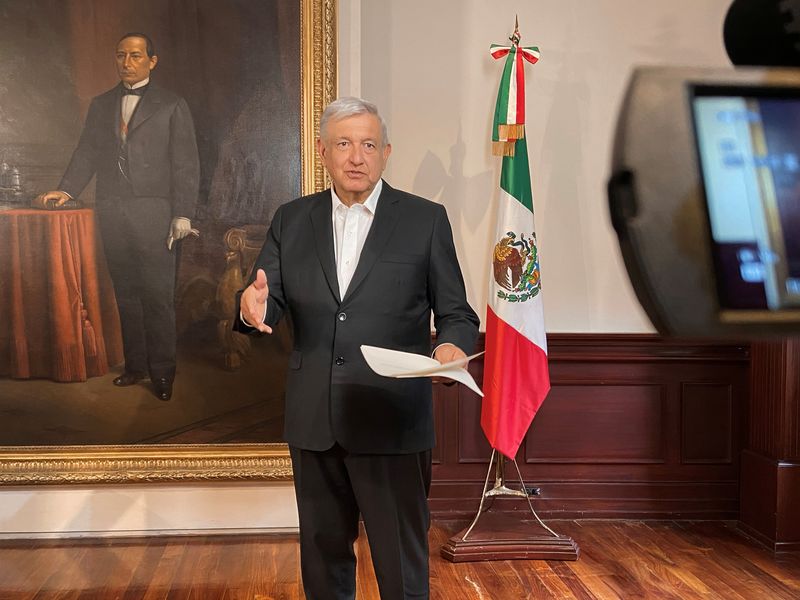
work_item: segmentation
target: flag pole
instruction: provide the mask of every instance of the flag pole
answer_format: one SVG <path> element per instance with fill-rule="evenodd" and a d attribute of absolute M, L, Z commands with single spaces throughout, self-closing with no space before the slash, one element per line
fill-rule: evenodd
<path fill-rule="evenodd" d="M 539 524 L 543 528 L 556 538 L 561 537 L 544 523 L 536 513 L 525 485 L 516 459 L 511 459 L 516 469 L 521 487 L 517 490 L 507 487 L 504 472 L 505 455 L 493 448 L 478 510 L 469 527 L 463 532 L 462 541 L 466 541 L 469 535 L 478 523 L 480 517 L 484 512 L 484 506 L 486 498 L 505 497 L 515 498 L 522 497 L 526 499 L 531 513 Z M 487 489 L 490 476 L 493 466 L 495 466 L 495 483 L 493 489 Z"/>
<path fill-rule="evenodd" d="M 501 452 L 493 449 L 490 459 L 477 513 L 468 527 L 451 537 L 440 549 L 440 556 L 451 562 L 466 562 L 521 559 L 530 560 L 564 560 L 573 561 L 578 559 L 580 551 L 578 546 L 571 537 L 558 534 L 544 523 L 537 514 L 527 493 L 517 461 L 512 459 L 519 478 L 521 489 L 517 490 L 507 487 L 502 463 L 507 459 Z M 517 514 L 492 509 L 493 499 L 502 498 L 525 498 L 537 524 L 521 519 Z M 493 467 L 496 475 L 494 487 L 489 490 L 489 483 Z M 487 508 L 487 498 L 490 502 Z"/>
<path fill-rule="evenodd" d="M 508 487 L 505 474 L 506 457 L 514 457 L 550 387 L 538 253 L 533 214 L 533 200 L 525 130 L 525 62 L 536 64 L 540 56 L 538 46 L 521 47 L 518 18 L 508 45 L 491 45 L 490 52 L 495 59 L 505 58 L 492 124 L 492 153 L 503 157 L 497 213 L 496 243 L 493 248 L 486 322 L 486 353 L 484 359 L 483 399 L 481 409 L 481 426 L 493 450 L 489 463 L 477 514 L 468 528 L 452 537 L 441 549 L 441 555 L 452 562 L 521 559 L 577 560 L 579 549 L 571 538 L 557 534 L 540 519 L 533 506 L 516 460 L 511 458 L 519 478 L 520 490 Z M 525 498 L 536 523 L 522 521 L 519 516 L 492 509 L 494 498 Z M 488 489 L 493 466 L 495 471 L 494 488 Z"/>
<path fill-rule="evenodd" d="M 532 514 L 540 525 L 555 537 L 559 537 L 559 534 L 557 534 L 541 520 L 536 512 L 533 507 L 529 494 L 526 492 L 522 495 L 527 499 L 528 505 Z M 513 462 L 517 472 L 522 490 L 525 490 L 526 488 L 524 484 L 522 476 L 518 465 L 516 459 L 513 459 L 512 462 Z"/>
<path fill-rule="evenodd" d="M 496 475 L 494 488 L 485 493 L 488 497 L 501 496 L 523 497 L 527 497 L 527 493 L 524 491 L 525 487 L 523 483 L 520 490 L 515 490 L 507 487 L 505 479 L 505 465 L 506 457 L 501 453 L 497 453 L 499 456 L 496 461 Z M 493 455 L 496 453 L 493 449 Z"/>
<path fill-rule="evenodd" d="M 477 523 L 483 511 L 484 502 L 487 497 L 487 489 L 492 466 L 497 452 L 493 448 L 485 481 L 478 510 L 472 522 L 465 532 L 462 538 L 462 541 L 466 541 L 466 539 Z"/>

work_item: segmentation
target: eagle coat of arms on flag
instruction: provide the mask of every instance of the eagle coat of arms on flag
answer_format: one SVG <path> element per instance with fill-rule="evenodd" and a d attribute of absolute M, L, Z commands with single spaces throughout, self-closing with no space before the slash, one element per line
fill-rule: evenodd
<path fill-rule="evenodd" d="M 519 240 L 514 232 L 507 232 L 505 236 L 495 245 L 492 258 L 494 279 L 496 283 L 507 291 L 497 290 L 498 298 L 512 302 L 524 302 L 536 296 L 541 288 L 538 255 L 534 234 L 526 238 L 524 234 L 520 234 Z"/>

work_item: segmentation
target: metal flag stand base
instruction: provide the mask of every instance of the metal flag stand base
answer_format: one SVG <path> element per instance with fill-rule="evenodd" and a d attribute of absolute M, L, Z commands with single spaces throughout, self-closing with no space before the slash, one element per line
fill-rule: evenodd
<path fill-rule="evenodd" d="M 519 478 L 521 490 L 514 490 L 505 485 L 504 467 L 505 457 L 493 449 L 478 511 L 470 526 L 450 538 L 440 551 L 442 557 L 452 562 L 459 562 L 522 559 L 537 560 L 578 560 L 579 548 L 572 538 L 559 535 L 542 522 L 535 511 L 528 495 L 517 462 L 513 460 Z M 519 517 L 517 513 L 505 513 L 497 510 L 493 511 L 491 505 L 484 510 L 485 499 L 497 497 L 524 497 L 536 522 L 526 521 Z M 493 464 L 496 464 L 496 476 L 494 488 L 487 490 Z"/>

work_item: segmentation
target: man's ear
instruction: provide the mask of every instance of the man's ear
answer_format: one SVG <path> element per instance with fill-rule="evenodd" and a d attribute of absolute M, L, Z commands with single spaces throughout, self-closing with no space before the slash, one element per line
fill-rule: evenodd
<path fill-rule="evenodd" d="M 321 138 L 317 138 L 316 141 L 316 147 L 318 155 L 324 160 L 325 156 L 326 149 L 324 144 Z"/>
<path fill-rule="evenodd" d="M 157 55 L 153 55 L 150 59 L 150 70 L 152 71 L 156 66 L 158 61 L 158 57 Z"/>

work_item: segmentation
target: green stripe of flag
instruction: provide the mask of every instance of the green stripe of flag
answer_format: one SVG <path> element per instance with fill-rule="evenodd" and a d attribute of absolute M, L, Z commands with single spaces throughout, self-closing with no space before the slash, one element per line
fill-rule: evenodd
<path fill-rule="evenodd" d="M 516 50 L 512 47 L 506 59 L 497 98 L 495 110 L 492 137 L 493 141 L 500 141 L 498 128 L 499 124 L 506 124 L 507 121 L 511 74 Z"/>
<path fill-rule="evenodd" d="M 500 187 L 532 212 L 533 212 L 533 205 L 530 175 L 526 139 L 516 139 L 514 156 L 504 156 L 502 166 L 500 181 Z"/>

